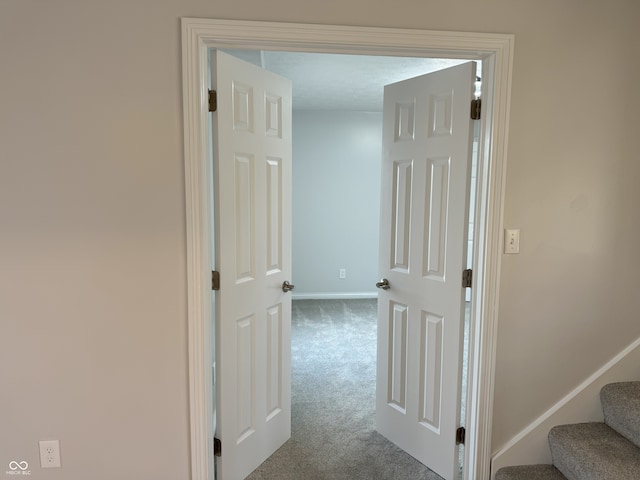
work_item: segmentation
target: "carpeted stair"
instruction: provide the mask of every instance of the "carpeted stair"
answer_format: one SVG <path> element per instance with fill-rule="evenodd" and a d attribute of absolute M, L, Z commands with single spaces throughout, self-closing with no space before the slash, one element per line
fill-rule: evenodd
<path fill-rule="evenodd" d="M 596 422 L 556 426 L 549 432 L 549 443 L 554 465 L 535 465 L 504 467 L 496 473 L 495 480 L 551 480 L 558 479 L 581 480 L 617 480 L 640 479 L 640 382 L 610 383 L 601 389 L 600 395 L 604 416 L 604 423 Z"/>

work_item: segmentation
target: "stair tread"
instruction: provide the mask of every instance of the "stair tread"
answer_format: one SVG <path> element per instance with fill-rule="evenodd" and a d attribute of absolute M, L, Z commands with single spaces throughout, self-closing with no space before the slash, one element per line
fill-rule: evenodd
<path fill-rule="evenodd" d="M 620 382 L 606 385 L 602 388 L 600 394 L 605 423 L 636 445 L 640 447 L 640 382 Z"/>
<path fill-rule="evenodd" d="M 598 480 L 606 480 L 640 478 L 640 449 L 604 423 L 581 423 L 553 427 L 548 435 L 554 464 L 562 474 L 571 479 Z"/>
<path fill-rule="evenodd" d="M 496 473 L 495 480 L 566 480 L 566 477 L 552 465 L 541 464 L 543 465 L 527 465 L 504 467 L 502 468 Z"/>

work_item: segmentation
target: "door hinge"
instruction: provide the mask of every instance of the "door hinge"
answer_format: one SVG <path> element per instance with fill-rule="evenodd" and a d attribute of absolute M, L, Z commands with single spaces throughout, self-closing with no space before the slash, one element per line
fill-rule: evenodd
<path fill-rule="evenodd" d="M 456 431 L 456 445 L 464 444 L 465 442 L 465 434 L 466 432 L 464 427 L 458 427 Z"/>
<path fill-rule="evenodd" d="M 219 457 L 221 457 L 222 451 L 222 443 L 220 439 L 214 437 L 213 448 L 214 452 L 214 456 Z"/>
<path fill-rule="evenodd" d="M 208 95 L 208 104 L 209 112 L 216 112 L 217 110 L 217 94 L 215 90 L 209 90 Z"/>
<path fill-rule="evenodd" d="M 462 287 L 465 288 L 471 288 L 472 286 L 472 279 L 473 275 L 471 269 L 467 269 L 463 271 L 462 280 Z"/>
<path fill-rule="evenodd" d="M 212 283 L 212 290 L 216 291 L 221 289 L 220 288 L 220 273 L 217 271 L 212 271 L 212 275 L 211 279 Z"/>
<path fill-rule="evenodd" d="M 477 120 L 481 118 L 481 99 L 479 98 L 471 101 L 471 109 L 470 113 L 472 121 L 473 120 Z"/>

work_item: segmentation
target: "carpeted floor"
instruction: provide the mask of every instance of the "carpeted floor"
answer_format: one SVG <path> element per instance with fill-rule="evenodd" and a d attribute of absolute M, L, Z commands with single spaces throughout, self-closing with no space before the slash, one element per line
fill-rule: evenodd
<path fill-rule="evenodd" d="M 299 300 L 293 302 L 292 329 L 292 438 L 249 476 L 247 480 L 405 480 L 442 480 L 437 475 L 380 435 L 375 430 L 376 300 Z"/>

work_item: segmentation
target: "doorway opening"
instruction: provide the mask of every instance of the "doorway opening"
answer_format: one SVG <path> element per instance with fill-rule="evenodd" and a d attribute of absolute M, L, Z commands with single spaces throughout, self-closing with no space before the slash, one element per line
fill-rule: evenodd
<path fill-rule="evenodd" d="M 187 220 L 190 378 L 192 478 L 213 479 L 213 427 L 211 377 L 212 353 L 210 285 L 210 197 L 208 181 L 210 167 L 206 161 L 208 148 L 207 113 L 205 107 L 207 79 L 206 61 L 208 48 L 235 48 L 287 50 L 294 49 L 311 52 L 430 56 L 484 60 L 482 77 L 487 82 L 485 119 L 481 127 L 477 217 L 475 232 L 474 276 L 477 280 L 471 302 L 470 363 L 467 445 L 464 478 L 485 478 L 489 471 L 491 424 L 491 405 L 495 348 L 495 319 L 499 278 L 500 214 L 502 207 L 508 107 L 513 37 L 508 35 L 476 34 L 390 29 L 192 19 L 183 19 L 183 64 L 184 82 L 185 170 L 187 197 Z"/>
<path fill-rule="evenodd" d="M 212 88 L 218 89 L 218 101 L 234 99 L 214 115 L 214 168 L 217 172 L 213 187 L 225 199 L 213 206 L 220 219 L 233 212 L 244 212 L 241 218 L 221 223 L 212 238 L 240 229 L 262 238 L 257 226 L 252 227 L 254 215 L 245 200 L 234 205 L 234 198 L 247 198 L 245 185 L 255 184 L 245 174 L 253 156 L 259 165 L 263 156 L 271 166 L 279 154 L 268 150 L 246 150 L 273 133 L 261 133 L 263 87 L 276 81 L 265 72 L 275 73 L 285 82 L 293 80 L 293 188 L 293 221 L 294 281 L 304 296 L 317 298 L 358 296 L 370 289 L 376 276 L 376 263 L 382 276 L 393 275 L 394 319 L 388 319 L 387 300 L 380 302 L 380 332 L 387 332 L 387 321 L 394 325 L 391 338 L 381 334 L 378 344 L 376 430 L 448 480 L 456 476 L 455 431 L 460 425 L 460 377 L 462 297 L 461 272 L 468 266 L 462 262 L 467 229 L 463 227 L 469 209 L 468 170 L 472 132 L 469 110 L 476 68 L 472 61 L 320 54 L 276 51 L 259 52 L 255 68 L 248 61 L 232 60 L 228 52 L 212 51 Z M 256 340 L 236 345 L 235 351 L 255 351 L 256 368 L 248 356 L 240 363 L 226 346 L 246 337 L 235 325 L 235 305 L 244 304 L 249 296 L 262 298 L 260 264 L 252 266 L 253 252 L 237 253 L 234 245 L 254 245 L 259 252 L 268 245 L 236 233 L 216 257 L 223 273 L 240 267 L 238 263 L 221 265 L 225 258 L 243 258 L 242 276 L 244 299 L 226 296 L 223 288 L 220 315 L 216 320 L 216 332 L 226 331 L 225 340 L 217 344 L 220 372 L 239 371 L 237 378 L 226 376 L 218 385 L 220 438 L 235 438 L 232 408 L 243 398 L 252 398 L 238 418 L 249 419 L 242 426 L 245 435 L 238 442 L 238 453 L 227 458 L 243 458 L 242 467 L 230 460 L 226 465 L 238 465 L 244 476 L 268 457 L 287 437 L 268 433 L 273 421 L 260 422 L 263 412 L 248 405 L 263 405 L 262 395 L 248 378 L 289 378 L 288 368 L 280 374 L 262 370 L 259 346 L 267 343 L 277 350 L 273 339 L 256 332 Z M 404 147 L 402 157 L 384 155 L 408 178 L 392 188 L 409 189 L 394 199 L 388 188 L 395 181 L 388 175 L 381 184 L 383 148 Z M 407 125 L 416 130 L 397 139 L 392 125 L 409 101 L 413 106 Z M 253 328 L 244 320 L 255 315 L 261 325 L 262 307 L 270 309 L 273 299 L 254 312 L 237 313 L 243 331 Z M 260 453 L 244 445 L 252 445 L 247 437 L 274 439 L 269 450 Z M 399 240 L 398 247 L 385 246 L 380 258 L 376 239 L 388 239 L 392 235 Z M 382 220 L 380 210 L 396 204 L 398 220 Z M 382 94 L 388 84 L 399 96 L 382 108 Z M 421 305 L 407 303 L 409 291 L 419 293 Z M 235 196 L 224 195 L 225 186 L 237 183 Z M 347 269 L 361 281 L 345 285 Z M 396 372 L 392 386 L 386 385 L 386 369 Z M 256 165 L 255 185 L 262 185 L 265 180 Z M 264 98 L 269 106 L 276 93 L 265 89 Z M 375 194 L 382 184 L 386 196 L 381 203 Z M 291 274 L 285 263 L 277 269 L 288 279 Z M 312 437 L 292 439 L 289 445 L 312 441 Z M 389 389 L 406 392 L 387 400 Z M 288 213 L 281 213 L 286 229 L 290 231 Z M 289 405 L 284 405 L 280 417 L 289 418 Z M 259 289 L 247 293 L 248 278 Z M 429 236 L 408 238 L 428 228 Z M 391 253 L 394 273 L 386 270 Z M 406 339 L 425 336 L 418 345 Z M 287 324 L 289 307 L 284 307 L 283 321 Z M 235 58 L 256 52 L 236 51 Z M 299 97 L 305 99 L 306 111 L 299 107 Z M 391 353 L 386 344 L 399 342 Z M 267 231 L 281 231 L 278 222 Z M 290 345 L 285 335 L 277 344 Z M 426 372 L 424 377 L 415 370 L 418 366 Z M 287 386 L 281 398 L 290 398 Z M 236 138 L 232 148 L 225 139 Z M 323 90 L 314 96 L 314 85 Z M 316 83 L 308 81 L 310 70 Z M 281 246 L 285 258 L 289 247 Z M 331 265 L 339 276 L 330 275 Z M 401 418 L 389 421 L 399 411 Z M 412 331 L 405 340 L 403 331 Z M 266 211 L 266 219 L 276 218 Z M 403 319 L 396 317 L 401 307 Z M 241 383 L 244 390 L 234 393 Z M 413 421 L 423 414 L 420 424 Z M 263 195 L 256 192 L 258 204 Z"/>
<path fill-rule="evenodd" d="M 303 331 L 296 314 L 321 324 L 326 320 L 324 313 L 342 305 L 342 310 L 351 310 L 348 299 L 377 298 L 374 284 L 378 274 L 379 202 L 382 147 L 382 93 L 385 85 L 467 62 L 467 60 L 345 55 L 273 51 L 221 50 L 242 60 L 293 81 L 293 279 L 296 289 L 293 293 L 292 343 L 294 353 L 292 357 L 292 428 L 295 438 L 272 460 L 258 468 L 256 475 L 263 471 L 272 471 L 279 460 L 285 471 L 289 464 L 286 459 L 312 440 L 308 436 L 303 441 L 295 423 L 311 424 L 322 414 L 304 411 L 304 419 L 296 415 L 296 398 L 301 397 L 295 388 L 305 388 L 296 383 L 296 346 L 296 326 Z M 474 142 L 471 183 L 475 182 L 477 162 L 477 127 Z M 329 320 L 325 338 L 343 319 L 343 312 L 337 310 L 334 324 Z M 468 263 L 464 268 L 471 268 L 473 229 L 469 227 L 468 250 Z M 465 339 L 468 340 L 470 308 L 466 308 Z M 370 399 L 362 398 L 359 405 L 375 404 L 375 391 Z M 327 344 L 326 355 L 341 354 Z M 459 472 L 462 473 L 463 451 L 460 445 Z M 468 342 L 464 342 L 463 359 L 468 359 Z M 355 405 L 343 396 L 338 403 Z M 466 370 L 462 370 L 462 385 L 466 387 Z M 474 207 L 469 207 L 471 227 Z M 310 300 L 297 305 L 295 300 Z M 313 352 L 314 342 L 306 350 Z M 320 448 L 308 449 L 319 454 Z M 374 376 L 376 358 L 372 359 Z M 309 341 L 310 335 L 300 333 Z M 322 397 L 325 392 L 319 392 L 316 397 Z M 464 410 L 459 417 L 464 421 Z"/>

